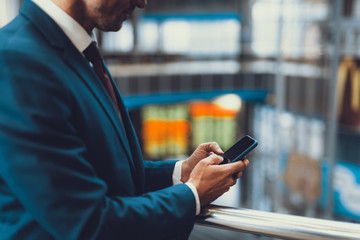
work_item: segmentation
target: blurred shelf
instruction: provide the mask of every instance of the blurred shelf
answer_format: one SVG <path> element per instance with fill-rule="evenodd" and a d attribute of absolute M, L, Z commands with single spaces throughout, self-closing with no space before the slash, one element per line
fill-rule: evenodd
<path fill-rule="evenodd" d="M 232 60 L 228 59 L 226 60 L 208 60 L 169 62 L 155 63 L 130 63 L 126 64 L 116 63 L 112 63 L 108 64 L 109 70 L 115 78 L 123 77 L 142 76 L 148 77 L 151 76 L 187 75 L 204 74 L 234 74 L 242 72 L 259 73 L 265 73 L 276 74 L 279 67 L 285 76 L 292 76 L 310 78 L 321 78 L 324 76 L 324 72 L 328 71 L 325 66 L 317 65 L 312 63 L 302 62 L 284 62 L 280 67 L 276 61 L 268 60 L 263 60 L 239 61 L 235 59 Z"/>
<path fill-rule="evenodd" d="M 112 64 L 108 65 L 109 69 L 114 78 L 120 77 L 143 76 L 161 76 L 176 75 L 180 74 L 184 75 L 203 74 L 234 74 L 240 71 L 240 65 L 237 61 L 233 60 L 226 60 L 222 61 L 189 61 L 179 62 L 157 63 L 149 63 L 127 64 Z"/>

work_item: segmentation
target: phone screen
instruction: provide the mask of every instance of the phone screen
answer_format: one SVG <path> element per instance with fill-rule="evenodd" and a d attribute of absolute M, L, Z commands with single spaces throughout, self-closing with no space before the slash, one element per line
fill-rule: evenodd
<path fill-rule="evenodd" d="M 258 144 L 257 140 L 247 135 L 246 135 L 226 151 L 225 152 L 222 156 L 223 156 L 224 160 L 222 164 L 231 162 L 235 162 L 243 159 L 249 152 L 255 148 Z"/>

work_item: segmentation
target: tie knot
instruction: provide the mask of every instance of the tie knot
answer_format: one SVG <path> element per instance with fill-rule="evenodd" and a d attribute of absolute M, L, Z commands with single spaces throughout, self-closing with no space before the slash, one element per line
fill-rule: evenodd
<path fill-rule="evenodd" d="M 83 53 L 84 53 L 85 57 L 92 63 L 99 61 L 102 61 L 102 58 L 98 46 L 97 48 L 96 42 L 91 42 L 91 44 L 85 49 Z"/>

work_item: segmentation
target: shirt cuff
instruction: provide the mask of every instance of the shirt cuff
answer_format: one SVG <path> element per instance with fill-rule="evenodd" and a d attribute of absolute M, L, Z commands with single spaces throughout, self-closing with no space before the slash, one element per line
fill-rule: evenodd
<path fill-rule="evenodd" d="M 188 182 L 184 183 L 191 189 L 194 195 L 196 203 L 196 215 L 199 215 L 200 213 L 200 202 L 199 198 L 198 193 L 195 187 L 192 183 Z"/>
<path fill-rule="evenodd" d="M 183 161 L 177 161 L 175 165 L 172 177 L 173 181 L 173 185 L 181 184 L 182 183 L 180 179 L 181 179 L 181 172 Z"/>
<path fill-rule="evenodd" d="M 177 161 L 175 165 L 172 177 L 173 181 L 173 185 L 181 184 L 184 182 L 181 182 L 181 173 L 182 165 L 184 161 Z M 188 183 L 185 183 L 191 190 L 193 193 L 196 203 L 196 215 L 199 215 L 200 213 L 200 202 L 199 198 L 198 193 L 195 187 L 192 183 L 186 182 Z"/>

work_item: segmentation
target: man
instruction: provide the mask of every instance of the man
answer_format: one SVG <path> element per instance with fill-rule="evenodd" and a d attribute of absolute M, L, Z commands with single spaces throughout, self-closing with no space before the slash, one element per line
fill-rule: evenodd
<path fill-rule="evenodd" d="M 105 31 L 117 31 L 135 7 L 144 8 L 147 0 L 25 0 L 19 15 L 9 24 L 0 30 L 0 239 L 40 240 L 47 239 L 99 239 L 103 240 L 120 239 L 186 239 L 192 228 L 200 207 L 209 203 L 224 193 L 236 182 L 249 161 L 221 165 L 221 150 L 216 143 L 201 144 L 186 161 L 143 162 L 140 150 L 128 113 L 108 72 L 99 70 L 99 66 L 88 57 L 88 45 L 92 46 L 91 32 L 95 27 Z"/>

